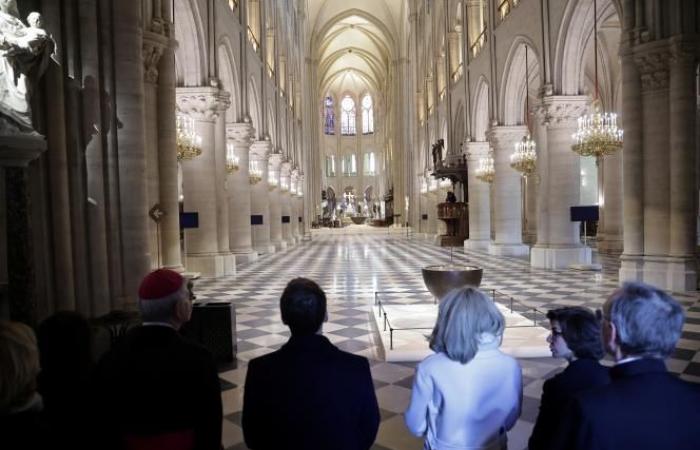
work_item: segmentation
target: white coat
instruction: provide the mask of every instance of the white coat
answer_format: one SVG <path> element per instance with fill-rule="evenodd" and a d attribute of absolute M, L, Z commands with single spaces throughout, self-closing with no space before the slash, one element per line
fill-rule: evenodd
<path fill-rule="evenodd" d="M 481 347 L 473 359 L 465 364 L 450 359 L 443 353 L 433 354 L 422 361 L 417 368 L 410 403 L 405 415 L 406 425 L 413 434 L 425 437 L 425 448 L 433 450 L 455 450 L 478 449 L 499 450 L 507 448 L 506 432 L 514 426 L 520 414 L 522 395 L 522 379 L 521 368 L 514 358 L 503 353 L 494 344 Z"/>

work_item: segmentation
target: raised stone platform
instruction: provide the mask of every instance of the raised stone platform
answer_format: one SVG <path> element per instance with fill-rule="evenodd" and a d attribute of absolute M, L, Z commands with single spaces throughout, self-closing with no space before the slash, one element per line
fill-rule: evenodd
<path fill-rule="evenodd" d="M 387 362 L 403 361 L 408 362 L 421 360 L 433 353 L 429 348 L 429 338 L 437 317 L 438 304 L 416 304 L 404 305 L 398 304 L 384 305 L 380 306 L 374 306 L 372 312 L 384 350 L 385 358 Z M 538 358 L 551 356 L 546 339 L 550 331 L 543 327 L 533 325 L 533 321 L 498 304 L 499 309 L 503 314 L 506 320 L 506 327 L 501 348 L 503 352 L 518 358 Z M 384 312 L 388 320 L 385 330 Z M 391 334 L 390 327 L 395 330 Z"/>

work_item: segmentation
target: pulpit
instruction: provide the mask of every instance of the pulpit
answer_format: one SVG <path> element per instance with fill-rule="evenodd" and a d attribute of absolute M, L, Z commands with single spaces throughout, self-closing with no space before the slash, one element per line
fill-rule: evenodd
<path fill-rule="evenodd" d="M 445 247 L 452 246 L 459 246 L 463 245 L 464 240 L 468 238 L 468 207 L 467 203 L 461 202 L 445 202 L 437 205 L 437 218 L 445 222 L 446 226 L 446 234 L 439 236 L 440 245 Z"/>

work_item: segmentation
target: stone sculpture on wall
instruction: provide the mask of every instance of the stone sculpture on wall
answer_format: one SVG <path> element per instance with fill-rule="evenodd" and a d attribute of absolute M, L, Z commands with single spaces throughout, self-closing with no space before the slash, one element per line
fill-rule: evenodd
<path fill-rule="evenodd" d="M 19 17 L 16 0 L 0 0 L 0 134 L 6 135 L 10 134 L 33 133 L 32 116 L 30 104 L 32 84 L 36 82 L 46 69 L 55 47 L 53 40 L 43 28 L 43 20 L 41 15 L 36 12 L 29 13 L 26 26 Z"/>

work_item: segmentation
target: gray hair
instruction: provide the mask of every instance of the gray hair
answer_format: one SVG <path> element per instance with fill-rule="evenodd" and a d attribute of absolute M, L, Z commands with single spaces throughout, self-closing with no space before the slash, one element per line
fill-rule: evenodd
<path fill-rule="evenodd" d="M 613 323 L 617 332 L 617 338 L 622 354 L 626 356 L 639 356 L 659 358 L 665 358 L 672 354 L 681 335 L 684 321 L 684 311 L 680 304 L 664 291 L 653 286 L 639 282 L 628 282 L 612 294 L 603 307 L 607 320 Z"/>
<path fill-rule="evenodd" d="M 484 333 L 491 334 L 498 338 L 502 336 L 505 325 L 505 319 L 493 301 L 482 292 L 472 287 L 462 287 L 451 291 L 443 297 L 439 306 L 438 317 L 430 339 L 430 347 L 433 351 L 444 353 L 452 360 L 465 364 L 473 359 L 479 349 L 479 344 Z"/>
<path fill-rule="evenodd" d="M 146 300 L 140 299 L 139 306 L 142 318 L 144 322 L 169 322 L 174 316 L 177 303 L 184 300 L 188 300 L 189 294 L 186 281 L 179 290 L 165 297 L 153 300 L 153 299 Z"/>

